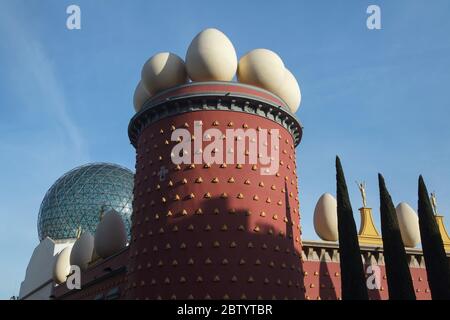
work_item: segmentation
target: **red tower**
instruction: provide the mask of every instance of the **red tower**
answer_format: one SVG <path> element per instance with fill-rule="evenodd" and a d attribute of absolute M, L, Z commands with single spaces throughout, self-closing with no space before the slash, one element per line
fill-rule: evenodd
<path fill-rule="evenodd" d="M 305 294 L 302 279 L 300 223 L 295 151 L 302 135 L 301 125 L 282 100 L 267 91 L 252 86 L 229 82 L 196 82 L 170 89 L 150 99 L 132 119 L 129 126 L 129 137 L 136 150 L 136 168 L 132 224 L 126 294 L 127 299 L 303 299 Z M 172 141 L 172 132 L 182 127 L 190 132 L 193 153 L 195 142 L 204 138 L 194 135 L 195 121 L 202 124 L 203 132 L 212 127 L 225 133 L 227 129 L 279 130 L 279 168 L 275 175 L 261 175 L 261 164 L 249 164 L 249 141 L 245 141 L 245 164 L 228 163 L 220 164 L 211 163 L 174 164 L 171 157 L 176 141 Z M 224 138 L 224 152 L 236 151 L 239 138 L 232 142 L 236 149 L 227 151 Z M 210 142 L 201 142 L 202 149 Z"/>

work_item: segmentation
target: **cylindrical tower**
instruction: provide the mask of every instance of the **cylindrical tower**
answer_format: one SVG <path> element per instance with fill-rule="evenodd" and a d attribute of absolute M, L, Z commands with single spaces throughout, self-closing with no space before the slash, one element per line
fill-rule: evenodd
<path fill-rule="evenodd" d="M 252 86 L 229 82 L 195 82 L 170 89 L 150 99 L 132 119 L 129 126 L 129 137 L 136 150 L 136 170 L 126 299 L 301 299 L 304 293 L 302 289 L 300 223 L 295 154 L 295 146 L 300 143 L 302 132 L 301 125 L 281 99 L 265 90 Z M 201 158 L 212 138 L 206 133 L 207 129 L 219 129 L 223 134 L 223 148 L 215 148 L 212 153 L 223 153 L 224 164 L 201 162 L 193 160 Z M 172 141 L 172 133 L 177 138 L 177 129 L 189 130 L 191 153 L 183 154 L 192 159 L 192 163 L 175 164 L 172 159 L 174 148 L 180 141 Z M 278 161 L 278 170 L 269 175 L 263 168 L 270 166 L 262 163 L 261 148 L 265 146 L 272 149 L 271 160 Z M 252 163 L 251 143 L 258 143 L 257 163 Z M 231 148 L 226 137 L 227 130 L 235 133 Z M 238 152 L 243 152 L 245 164 L 235 162 Z M 270 137 L 277 128 L 279 133 L 277 144 Z M 261 142 L 261 134 L 269 130 L 267 142 Z M 226 155 L 233 154 L 235 163 L 226 162 Z M 245 134 L 251 131 L 257 135 Z"/>

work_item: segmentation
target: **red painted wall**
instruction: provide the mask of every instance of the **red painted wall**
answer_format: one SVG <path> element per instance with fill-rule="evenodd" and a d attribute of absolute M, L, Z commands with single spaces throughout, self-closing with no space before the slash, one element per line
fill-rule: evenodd
<path fill-rule="evenodd" d="M 69 291 L 64 284 L 55 288 L 54 295 L 56 299 L 71 299 L 90 300 L 94 299 L 99 295 L 106 296 L 111 289 L 118 287 L 120 292 L 120 299 L 126 298 L 124 295 L 126 284 L 126 272 L 124 271 L 109 277 L 110 272 L 104 270 L 118 270 L 126 266 L 128 262 L 129 250 L 128 248 L 121 253 L 97 264 L 95 264 L 82 274 L 82 290 L 77 290 Z M 333 300 L 340 299 L 340 270 L 339 263 L 332 262 L 304 261 L 297 279 L 293 283 L 299 283 L 300 298 L 311 300 Z M 417 299 L 423 300 L 427 300 L 431 299 L 425 268 L 410 268 Z M 384 266 L 380 266 L 381 272 L 381 286 L 380 290 L 369 290 L 369 295 L 372 300 L 388 299 L 388 288 L 386 279 Z M 275 265 L 271 270 L 273 274 L 272 278 L 278 274 L 282 274 Z M 213 292 L 214 287 L 206 282 L 203 289 Z M 191 269 L 192 276 L 197 275 Z M 256 274 L 257 268 L 251 273 Z M 170 287 L 170 283 L 166 286 Z"/>
<path fill-rule="evenodd" d="M 341 299 L 340 285 L 341 281 L 340 274 L 340 268 L 339 263 L 333 262 L 317 262 L 307 261 L 303 263 L 304 276 L 303 280 L 306 299 L 317 300 L 332 300 Z M 410 268 L 413 284 L 416 290 L 416 299 L 425 300 L 431 299 L 431 296 L 427 280 L 426 271 L 424 268 Z M 368 290 L 370 299 L 375 300 L 388 300 L 388 289 L 385 268 L 384 266 L 379 266 L 381 273 L 381 286 L 379 290 Z"/>
<path fill-rule="evenodd" d="M 301 289 L 300 239 L 295 154 L 292 136 L 282 127 L 269 119 L 245 113 L 213 110 L 185 113 L 159 121 L 143 131 L 138 141 L 133 213 L 133 223 L 129 262 L 129 287 L 126 297 L 131 299 L 210 298 L 216 299 L 229 298 L 267 299 L 276 298 L 302 299 Z M 193 134 L 194 121 L 203 121 L 203 130 L 214 127 L 221 130 L 247 127 L 249 128 L 280 129 L 280 161 L 279 175 L 263 176 L 249 164 L 244 164 L 241 168 L 229 163 L 225 169 L 214 163 L 209 169 L 198 163 L 193 169 L 183 164 L 179 171 L 169 158 L 175 142 L 171 142 L 171 128 L 182 128 L 188 123 L 188 129 Z M 161 182 L 157 174 L 163 165 L 169 171 L 165 180 Z M 204 198 L 208 192 L 211 198 Z M 225 192 L 228 198 L 221 198 Z M 177 194 L 181 199 L 175 200 Z M 235 181 L 230 183 L 232 177 Z"/>
<path fill-rule="evenodd" d="M 132 224 L 132 234 L 130 246 L 119 254 L 93 266 L 83 273 L 83 290 L 69 292 L 64 285 L 57 287 L 54 294 L 57 299 L 93 299 L 100 294 L 105 294 L 113 288 L 119 287 L 121 299 L 274 299 L 340 299 L 340 265 L 335 262 L 301 261 L 301 235 L 294 141 L 291 134 L 283 127 L 267 118 L 244 112 L 211 110 L 203 110 L 177 114 L 152 124 L 139 133 L 136 145 L 136 168 Z M 203 122 L 203 131 L 209 128 L 218 128 L 224 133 L 226 129 L 249 128 L 278 129 L 281 135 L 279 142 L 280 167 L 277 175 L 265 176 L 260 174 L 260 164 L 254 171 L 252 165 L 244 164 L 240 168 L 232 164 L 222 167 L 216 163 L 207 168 L 202 164 L 175 166 L 171 160 L 171 151 L 176 142 L 171 141 L 172 131 L 176 128 L 187 128 L 193 135 L 194 121 Z M 248 95 L 278 104 L 278 98 L 259 89 L 231 83 L 194 84 L 176 88 L 155 98 L 154 101 L 164 101 L 168 97 L 207 93 L 219 91 L 218 95 L 231 92 Z M 417 299 L 430 299 L 425 269 L 421 268 L 411 268 Z M 387 299 L 388 295 L 384 267 L 381 267 L 382 282 L 380 290 L 370 290 L 371 299 Z M 169 171 L 162 182 L 158 174 L 162 167 Z"/>

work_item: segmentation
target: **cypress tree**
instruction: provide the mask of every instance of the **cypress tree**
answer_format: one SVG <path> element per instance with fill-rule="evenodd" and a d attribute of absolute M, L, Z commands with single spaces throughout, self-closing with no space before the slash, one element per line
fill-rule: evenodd
<path fill-rule="evenodd" d="M 356 227 L 353 215 L 351 204 L 349 199 L 347 187 L 343 171 L 339 157 L 336 156 L 336 169 L 337 191 L 337 205 L 338 227 L 340 255 L 341 282 L 342 300 L 368 300 L 368 295 L 366 286 L 366 282 L 358 240 Z"/>
<path fill-rule="evenodd" d="M 381 224 L 385 263 L 387 277 L 389 296 L 389 300 L 415 300 L 416 298 L 409 268 L 407 261 L 405 248 L 402 240 L 395 209 L 390 195 L 386 187 L 384 179 L 382 175 L 378 174 L 380 197 L 380 208 Z"/>
<path fill-rule="evenodd" d="M 419 178 L 418 195 L 418 209 L 419 223 L 421 238 L 423 253 L 425 260 L 426 270 L 431 293 L 432 299 L 443 300 L 450 300 L 450 268 L 447 256 L 446 255 L 443 243 L 428 195 L 428 192 L 421 174 Z"/>

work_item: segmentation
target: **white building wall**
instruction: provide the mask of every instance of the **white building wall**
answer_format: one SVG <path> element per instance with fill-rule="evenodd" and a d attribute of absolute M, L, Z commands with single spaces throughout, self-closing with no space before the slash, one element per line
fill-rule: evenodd
<path fill-rule="evenodd" d="M 53 267 L 58 253 L 68 246 L 73 245 L 74 240 L 61 241 L 55 242 L 51 238 L 47 237 L 39 243 L 37 247 L 34 250 L 26 270 L 25 278 L 20 287 L 19 299 L 32 300 L 48 300 L 50 297 L 54 283 L 52 279 L 53 275 Z"/>

